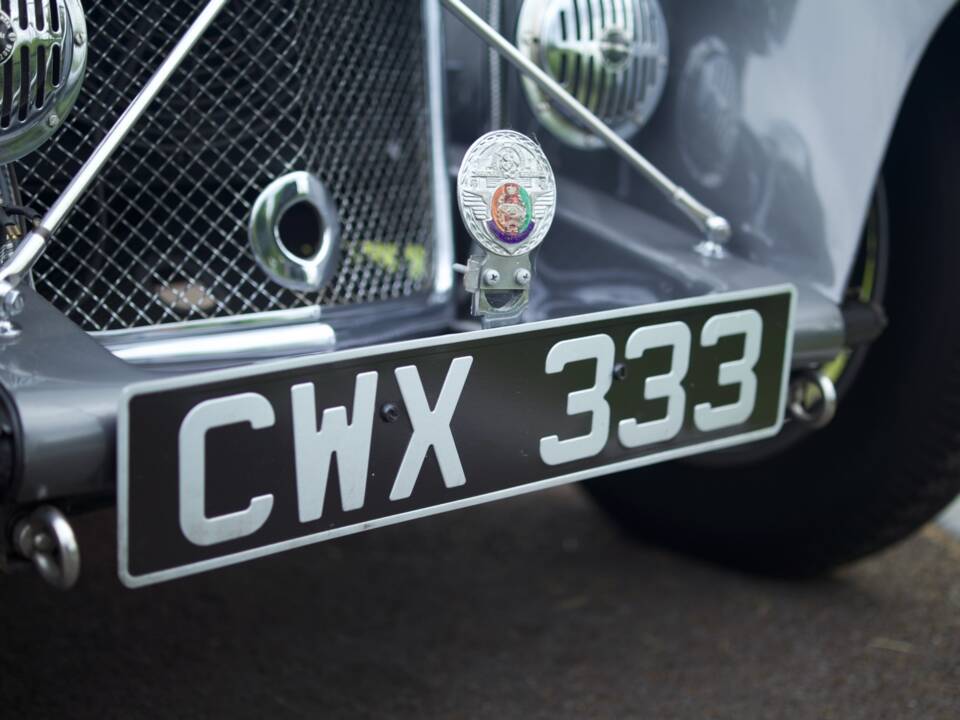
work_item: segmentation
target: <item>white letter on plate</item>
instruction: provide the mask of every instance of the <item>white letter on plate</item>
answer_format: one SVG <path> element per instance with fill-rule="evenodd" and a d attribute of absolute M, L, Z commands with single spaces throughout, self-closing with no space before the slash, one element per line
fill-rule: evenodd
<path fill-rule="evenodd" d="M 435 407 L 431 412 L 418 371 L 413 365 L 396 368 L 395 373 L 412 426 L 413 432 L 390 494 L 391 501 L 408 498 L 411 494 L 429 448 L 433 445 L 444 483 L 448 488 L 464 485 L 466 481 L 464 472 L 450 427 L 451 422 L 473 361 L 473 357 L 458 357 L 452 361 Z"/>
<path fill-rule="evenodd" d="M 611 386 L 615 354 L 614 342 L 608 335 L 601 334 L 562 341 L 552 347 L 546 358 L 545 371 L 548 375 L 562 372 L 568 363 L 589 360 L 595 360 L 595 384 L 590 388 L 573 392 L 568 395 L 567 415 L 591 413 L 591 425 L 589 434 L 561 441 L 557 435 L 541 438 L 540 443 L 541 460 L 548 465 L 556 465 L 595 456 L 602 451 L 608 439 L 610 420 L 610 408 L 605 398 Z"/>
<path fill-rule="evenodd" d="M 636 329 L 627 340 L 625 358 L 630 359 L 640 358 L 648 349 L 670 347 L 672 352 L 670 373 L 645 379 L 643 396 L 645 400 L 668 398 L 666 416 L 660 419 L 639 423 L 633 418 L 625 419 L 619 423 L 618 436 L 622 445 L 628 449 L 672 439 L 681 431 L 684 419 L 686 396 L 682 383 L 688 370 L 691 341 L 691 334 L 687 325 L 680 321 Z"/>
<path fill-rule="evenodd" d="M 207 519 L 205 512 L 205 498 L 206 432 L 213 428 L 248 422 L 254 430 L 269 427 L 275 423 L 274 411 L 268 399 L 257 393 L 244 393 L 202 402 L 193 408 L 184 419 L 179 431 L 179 516 L 181 529 L 185 537 L 196 545 L 207 546 L 250 535 L 262 527 L 272 510 L 274 499 L 269 493 L 252 499 L 247 509 Z"/>
<path fill-rule="evenodd" d="M 341 406 L 324 409 L 320 428 L 317 432 L 315 390 L 314 383 L 303 383 L 291 388 L 293 415 L 296 475 L 298 494 L 299 518 L 302 523 L 321 518 L 332 455 L 336 453 L 342 506 L 344 511 L 359 509 L 364 503 L 378 379 L 376 371 L 357 375 L 353 405 L 353 422 L 348 424 L 346 407 Z"/>
<path fill-rule="evenodd" d="M 701 345 L 714 347 L 723 336 L 744 335 L 743 357 L 738 360 L 722 363 L 719 370 L 719 382 L 720 386 L 739 385 L 740 395 L 736 403 L 717 407 L 705 402 L 694 406 L 694 419 L 696 427 L 702 431 L 710 431 L 737 425 L 747 420 L 753 414 L 757 392 L 757 379 L 754 369 L 760 356 L 763 325 L 761 316 L 753 309 L 714 316 L 704 326 L 701 333 Z"/>

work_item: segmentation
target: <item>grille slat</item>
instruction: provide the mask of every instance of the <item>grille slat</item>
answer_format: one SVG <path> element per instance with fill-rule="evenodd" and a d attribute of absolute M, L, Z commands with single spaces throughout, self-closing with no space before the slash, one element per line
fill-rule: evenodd
<path fill-rule="evenodd" d="M 387 0 L 237 0 L 229 4 L 67 220 L 33 273 L 37 289 L 85 329 L 101 331 L 309 306 L 351 304 L 409 296 L 429 290 L 433 216 L 422 28 L 419 3 Z M 204 3 L 197 0 L 110 1 L 86 4 L 90 50 L 85 88 L 69 120 L 55 140 L 16 165 L 27 201 L 40 209 L 49 205 L 149 77 Z M 303 169 L 318 175 L 332 193 L 342 224 L 341 265 L 328 286 L 318 293 L 292 292 L 274 283 L 261 271 L 248 247 L 246 229 L 249 210 L 258 194 L 277 176 Z M 368 247 L 391 248 L 397 261 L 389 264 Z"/>

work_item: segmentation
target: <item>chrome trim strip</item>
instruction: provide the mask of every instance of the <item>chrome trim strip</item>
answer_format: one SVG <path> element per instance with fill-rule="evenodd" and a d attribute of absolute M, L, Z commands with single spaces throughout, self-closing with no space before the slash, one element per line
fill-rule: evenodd
<path fill-rule="evenodd" d="M 423 11 L 431 143 L 434 208 L 434 285 L 431 302 L 445 302 L 450 298 L 454 287 L 454 250 L 452 208 L 446 162 L 445 122 L 444 105 L 443 49 L 442 14 L 438 0 L 423 0 Z"/>
<path fill-rule="evenodd" d="M 317 306 L 154 326 L 95 333 L 90 334 L 114 355 L 138 364 L 172 365 L 178 361 L 167 351 L 175 340 L 191 363 L 215 365 L 223 361 L 276 359 L 280 355 L 298 355 L 372 345 L 447 331 L 453 319 L 451 303 L 431 304 L 421 296 L 381 301 L 364 305 L 326 308 L 321 316 L 321 307 Z M 315 327 L 321 325 L 333 331 L 336 346 L 318 347 Z M 206 343 L 208 337 L 215 343 L 222 336 L 230 336 L 224 348 Z M 266 330 L 288 329 L 288 334 L 271 336 Z M 203 347 L 196 350 L 190 345 L 199 342 Z"/>
<path fill-rule="evenodd" d="M 0 270 L 0 297 L 7 295 L 30 269 L 45 249 L 51 236 L 93 181 L 195 45 L 230 0 L 209 0 L 205 6 L 145 86 L 127 108 L 71 181 L 64 191 L 48 210 L 36 228 L 31 231 Z"/>
<path fill-rule="evenodd" d="M 728 221 L 698 201 L 685 190 L 674 182 L 602 121 L 579 100 L 572 95 L 465 4 L 462 0 L 440 0 L 444 6 L 484 41 L 493 47 L 509 62 L 599 137 L 614 151 L 665 195 L 705 236 L 706 252 L 718 257 L 721 253 L 720 245 L 730 237 L 730 227 Z"/>
<path fill-rule="evenodd" d="M 336 345 L 336 335 L 330 324 L 316 323 L 289 325 L 203 334 L 174 335 L 142 341 L 107 340 L 103 344 L 117 357 L 131 364 L 178 364 L 201 363 L 223 360 L 242 362 L 300 354 L 330 352 Z"/>
<path fill-rule="evenodd" d="M 129 342 L 157 340 L 166 338 L 260 329 L 284 325 L 300 325 L 317 322 L 321 319 L 321 307 L 316 305 L 307 307 L 204 319 L 191 321 L 167 323 L 149 326 L 90 332 L 88 334 L 106 346 Z"/>
<path fill-rule="evenodd" d="M 778 285 L 771 287 L 696 297 L 661 303 L 462 334 L 420 339 L 332 353 L 318 357 L 299 358 L 161 379 L 139 383 L 124 388 L 117 421 L 117 491 L 118 573 L 121 581 L 127 588 L 135 588 L 189 575 L 368 530 L 612 473 L 674 459 L 713 451 L 775 436 L 781 430 L 786 410 L 787 394 L 797 310 L 797 291 L 793 285 Z M 536 482 L 329 530 L 182 566 L 138 576 L 130 572 L 128 560 L 129 448 L 129 408 L 131 400 L 135 395 L 222 381 L 249 378 L 269 373 L 311 367 L 319 368 L 329 363 L 396 352 L 435 349 L 480 338 L 503 337 L 584 322 L 635 316 L 727 301 L 753 299 L 781 293 L 790 293 L 790 315 L 786 335 L 785 357 L 777 422 L 774 426 L 740 435 L 718 439 L 553 477 Z"/>

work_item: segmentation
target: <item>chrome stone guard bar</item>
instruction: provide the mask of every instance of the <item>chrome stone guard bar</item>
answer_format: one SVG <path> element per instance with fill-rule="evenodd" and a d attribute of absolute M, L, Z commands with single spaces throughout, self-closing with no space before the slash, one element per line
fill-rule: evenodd
<path fill-rule="evenodd" d="M 15 336 L 18 332 L 10 320 L 22 308 L 22 300 L 16 288 L 47 247 L 52 235 L 82 196 L 173 74 L 230 0 L 210 0 L 205 6 L 146 85 L 127 108 L 35 228 L 31 230 L 0 269 L 0 336 Z M 706 238 L 695 249 L 705 255 L 717 258 L 723 256 L 723 245 L 730 236 L 730 226 L 727 220 L 712 211 L 671 180 L 547 74 L 519 52 L 517 48 L 460 0 L 439 0 L 447 9 L 521 72 L 539 85 L 542 90 L 583 123 L 635 169 L 662 192 L 695 224 Z"/>

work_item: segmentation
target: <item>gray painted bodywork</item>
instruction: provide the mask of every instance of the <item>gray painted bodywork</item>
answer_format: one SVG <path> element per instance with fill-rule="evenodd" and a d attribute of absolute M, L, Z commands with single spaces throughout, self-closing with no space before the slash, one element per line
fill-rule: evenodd
<path fill-rule="evenodd" d="M 539 319 L 787 282 L 798 286 L 795 366 L 827 360 L 843 345 L 844 329 L 839 304 L 858 245 L 865 212 L 899 106 L 918 60 L 953 0 L 929 0 L 921 6 L 896 0 L 800 0 L 780 3 L 731 0 L 698 3 L 664 2 L 671 31 L 671 77 L 665 97 L 649 126 L 637 136 L 637 146 L 665 171 L 732 221 L 735 234 L 729 258 L 711 261 L 691 251 L 699 238 L 681 217 L 607 151 L 586 153 L 565 148 L 539 128 L 526 109 L 514 76 L 508 76 L 509 125 L 538 137 L 557 171 L 559 207 L 554 229 L 539 255 L 530 319 Z M 177 368 L 148 369 L 124 364 L 27 288 L 26 312 L 17 320 L 24 329 L 21 338 L 0 345 L 0 383 L 14 401 L 22 430 L 17 454 L 22 471 L 0 495 L 19 503 L 114 491 L 117 402 L 126 384 L 182 371 Z M 451 132 L 455 141 L 466 144 L 486 129 L 484 115 L 486 49 L 475 39 L 450 26 L 447 49 L 451 57 Z M 438 311 L 423 325 L 414 317 L 379 322 L 355 313 L 338 332 L 338 348 L 433 332 L 450 316 Z M 739 87 L 730 108 L 719 98 L 698 98 L 695 61 L 718 54 L 728 57 Z M 710 156 L 716 108 L 735 113 L 735 136 L 721 144 L 725 157 Z"/>
<path fill-rule="evenodd" d="M 111 487 L 110 475 L 115 465 L 113 455 L 115 420 L 120 391 L 125 384 L 151 377 L 148 372 L 126 364 L 116 358 L 29 288 L 24 288 L 25 310 L 18 319 L 23 330 L 20 337 L 0 344 L 0 382 L 13 399 L 19 415 L 20 442 L 16 452 L 21 470 L 8 493 L 15 499 L 37 500 L 109 491 Z"/>
<path fill-rule="evenodd" d="M 738 162 L 751 164 L 740 173 L 756 190 L 749 204 L 743 204 L 743 188 L 729 181 L 719 189 L 719 207 L 739 208 L 731 219 L 744 238 L 745 251 L 766 258 L 769 265 L 806 281 L 835 301 L 840 301 L 853 263 L 871 194 L 902 99 L 917 64 L 935 28 L 953 4 L 952 0 L 926 0 L 922 3 L 893 0 L 798 0 L 793 11 L 779 10 L 789 16 L 782 28 L 772 28 L 765 50 L 746 50 L 746 29 L 743 37 L 741 132 L 762 151 L 756 159 L 738 158 Z M 695 3 L 706 11 L 721 12 L 723 3 Z"/>

